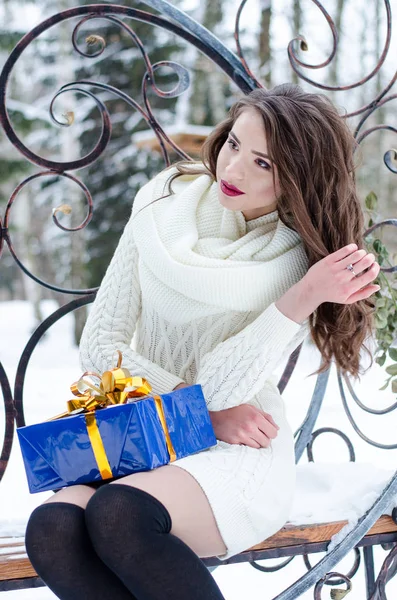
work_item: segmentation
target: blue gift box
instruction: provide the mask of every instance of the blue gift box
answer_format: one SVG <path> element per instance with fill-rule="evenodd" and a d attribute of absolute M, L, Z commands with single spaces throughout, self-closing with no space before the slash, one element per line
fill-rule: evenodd
<path fill-rule="evenodd" d="M 30 492 L 33 493 L 78 484 L 94 482 L 103 480 L 98 467 L 87 429 L 85 413 L 55 420 L 18 428 L 17 432 L 22 453 Z M 146 397 L 129 403 L 111 406 L 95 411 L 95 418 L 112 473 L 115 478 L 136 472 L 150 470 L 170 462 L 170 455 L 167 448 L 166 438 L 153 397 Z M 169 434 L 177 459 L 199 452 L 217 444 L 204 397 L 200 385 L 193 385 L 161 396 L 164 414 Z"/>

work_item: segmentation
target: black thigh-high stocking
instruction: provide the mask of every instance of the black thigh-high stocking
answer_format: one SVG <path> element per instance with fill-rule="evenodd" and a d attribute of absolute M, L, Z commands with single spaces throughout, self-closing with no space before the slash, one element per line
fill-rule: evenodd
<path fill-rule="evenodd" d="M 163 504 L 152 495 L 140 489 L 121 484 L 110 484 L 100 488 L 89 500 L 85 513 L 86 524 L 94 549 L 103 562 L 114 572 L 128 590 L 139 600 L 225 600 L 212 576 L 194 551 L 179 538 L 170 533 L 172 524 L 170 514 Z"/>
<path fill-rule="evenodd" d="M 109 570 L 96 554 L 94 550 L 87 531 L 84 515 L 84 509 L 76 505 L 62 502 L 51 502 L 40 506 L 33 511 L 28 523 L 25 540 L 27 553 L 36 571 L 50 589 L 62 600 L 138 600 L 125 587 L 113 572 Z"/>

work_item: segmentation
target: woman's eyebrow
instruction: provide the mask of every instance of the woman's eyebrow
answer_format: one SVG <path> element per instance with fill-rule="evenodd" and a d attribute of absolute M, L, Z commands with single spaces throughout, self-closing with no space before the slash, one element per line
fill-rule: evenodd
<path fill-rule="evenodd" d="M 269 156 L 267 154 L 252 150 L 250 151 L 255 155 L 266 158 L 270 160 L 271 160 Z M 237 138 L 236 134 L 232 131 L 230 131 L 229 134 L 238 144 L 241 144 L 240 140 Z"/>

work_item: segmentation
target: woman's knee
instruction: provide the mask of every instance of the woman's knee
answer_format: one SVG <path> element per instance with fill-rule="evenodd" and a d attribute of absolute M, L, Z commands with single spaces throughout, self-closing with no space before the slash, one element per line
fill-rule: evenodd
<path fill-rule="evenodd" d="M 27 526 L 25 537 L 25 543 L 27 552 L 33 564 L 40 560 L 44 562 L 52 560 L 52 556 L 57 552 L 57 544 L 62 548 L 66 548 L 76 544 L 86 533 L 84 514 L 84 510 L 91 496 L 95 493 L 95 489 L 84 485 L 80 485 L 62 489 L 57 492 L 31 513 Z"/>
<path fill-rule="evenodd" d="M 43 503 L 32 512 L 27 525 L 25 537 L 25 544 L 27 553 L 36 571 L 41 575 L 46 569 L 51 568 L 72 553 L 86 539 L 86 531 L 84 515 L 84 509 L 72 503 L 61 502 Z"/>
<path fill-rule="evenodd" d="M 115 556 L 125 548 L 125 544 L 134 540 L 134 550 L 138 553 L 144 550 L 148 538 L 154 535 L 169 533 L 172 525 L 171 518 L 168 511 L 160 501 L 150 494 L 138 488 L 120 484 L 103 486 L 95 493 L 88 503 L 85 512 L 86 527 L 92 543 L 97 553 L 105 562 L 109 556 Z"/>
<path fill-rule="evenodd" d="M 85 529 L 84 510 L 91 496 L 95 493 L 95 489 L 84 485 L 78 485 L 63 489 L 57 492 L 34 510 L 30 516 L 27 525 L 25 537 L 26 550 L 31 559 L 37 555 L 41 555 L 45 561 L 47 555 L 46 548 L 52 548 L 48 557 L 51 561 L 51 552 L 55 552 L 57 543 L 65 547 L 76 542 L 78 537 L 84 534 Z"/>

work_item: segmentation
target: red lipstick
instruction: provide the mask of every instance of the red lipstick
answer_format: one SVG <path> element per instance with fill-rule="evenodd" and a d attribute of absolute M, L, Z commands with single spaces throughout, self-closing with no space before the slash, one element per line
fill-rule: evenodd
<path fill-rule="evenodd" d="M 234 186 L 230 184 L 221 179 L 220 186 L 223 193 L 229 196 L 236 196 L 244 194 L 244 192 L 243 192 Z"/>

